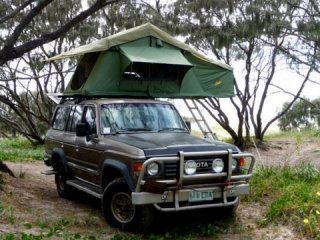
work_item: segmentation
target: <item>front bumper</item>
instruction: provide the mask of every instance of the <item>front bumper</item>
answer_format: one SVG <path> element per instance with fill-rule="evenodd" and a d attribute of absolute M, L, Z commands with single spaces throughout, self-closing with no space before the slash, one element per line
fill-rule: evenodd
<path fill-rule="evenodd" d="M 191 189 L 184 189 L 173 191 L 166 191 L 162 194 L 158 194 L 146 192 L 136 192 L 132 193 L 132 200 L 134 204 L 139 205 L 150 204 L 154 204 L 157 209 L 161 211 L 178 211 L 195 209 L 204 208 L 209 208 L 218 207 L 231 206 L 236 204 L 239 196 L 249 194 L 249 184 L 240 184 L 240 185 L 221 187 L 211 187 Z M 213 203 L 205 203 L 189 205 L 185 203 L 189 203 L 189 194 L 195 192 L 200 192 L 198 193 L 207 192 L 213 192 L 213 200 L 221 200 Z M 160 207 L 164 203 L 174 203 L 174 207 Z M 180 203 L 184 203 L 183 207 Z M 227 200 L 231 198 L 233 200 Z"/>
<path fill-rule="evenodd" d="M 204 152 L 200 153 L 192 152 L 189 153 L 179 152 L 179 156 L 175 157 L 156 157 L 148 159 L 143 165 L 140 173 L 135 192 L 132 193 L 132 200 L 133 204 L 138 205 L 153 204 L 159 211 L 177 211 L 207 208 L 230 206 L 237 204 L 239 195 L 240 196 L 249 194 L 250 187 L 249 184 L 255 160 L 252 154 L 247 153 L 233 154 L 231 150 L 226 151 Z M 179 173 L 177 179 L 159 180 L 158 182 L 172 186 L 160 193 L 155 193 L 142 191 L 142 187 L 146 182 L 143 178 L 147 165 L 153 162 L 160 162 L 162 161 L 179 161 Z M 218 173 L 212 173 L 189 175 L 185 175 L 183 170 L 184 168 L 185 157 L 219 156 L 228 155 L 228 168 L 226 172 Z M 233 175 L 232 170 L 232 161 L 234 157 L 243 157 L 251 160 L 249 165 L 245 170 L 246 172 L 240 175 Z M 209 193 L 210 193 L 212 199 L 204 201 L 194 202 L 190 202 L 190 194 L 196 194 Z M 215 179 L 224 179 L 224 182 L 215 183 L 212 181 Z M 201 180 L 203 184 L 195 184 L 191 185 L 193 181 L 198 181 Z"/>

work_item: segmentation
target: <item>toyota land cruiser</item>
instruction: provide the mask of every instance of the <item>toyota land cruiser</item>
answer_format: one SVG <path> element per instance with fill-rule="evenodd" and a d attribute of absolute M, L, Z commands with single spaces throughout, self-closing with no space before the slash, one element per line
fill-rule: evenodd
<path fill-rule="evenodd" d="M 167 102 L 142 99 L 83 99 L 65 100 L 57 106 L 49 129 L 46 136 L 46 156 L 45 163 L 53 168 L 46 174 L 54 174 L 58 194 L 62 197 L 69 198 L 75 188 L 101 199 L 103 212 L 108 222 L 113 226 L 126 230 L 137 229 L 146 225 L 150 222 L 153 209 L 170 212 L 206 208 L 224 208 L 226 212 L 235 209 L 239 202 L 239 197 L 249 193 L 249 180 L 251 176 L 255 158 L 250 154 L 240 152 L 236 146 L 216 141 L 199 138 L 191 135 L 187 126 L 173 105 Z"/>

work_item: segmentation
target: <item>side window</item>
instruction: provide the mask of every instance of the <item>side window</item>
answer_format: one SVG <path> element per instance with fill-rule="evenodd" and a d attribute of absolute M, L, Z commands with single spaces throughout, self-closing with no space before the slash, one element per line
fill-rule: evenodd
<path fill-rule="evenodd" d="M 71 111 L 70 114 L 69 121 L 67 127 L 67 131 L 74 132 L 76 132 L 76 127 L 77 123 L 80 123 L 81 121 L 83 111 L 83 107 L 81 106 L 73 106 Z"/>
<path fill-rule="evenodd" d="M 94 134 L 96 133 L 96 125 L 95 121 L 96 119 L 95 108 L 93 107 L 86 107 L 85 111 L 84 122 L 88 123 L 90 127 L 91 132 L 89 133 Z"/>
<path fill-rule="evenodd" d="M 61 131 L 65 129 L 65 127 L 68 117 L 70 109 L 70 107 L 66 106 L 60 106 L 62 107 L 58 107 L 52 124 L 52 128 L 57 130 L 61 130 Z"/>

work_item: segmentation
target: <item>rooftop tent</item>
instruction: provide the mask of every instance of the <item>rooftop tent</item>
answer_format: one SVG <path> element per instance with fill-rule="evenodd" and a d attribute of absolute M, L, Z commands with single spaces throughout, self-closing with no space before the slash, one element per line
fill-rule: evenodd
<path fill-rule="evenodd" d="M 233 83 L 234 79 L 231 67 L 222 63 L 208 59 L 194 50 L 184 43 L 180 42 L 149 23 L 141 26 L 125 31 L 78 48 L 54 57 L 48 60 L 59 59 L 76 56 L 82 56 L 75 72 L 63 95 L 68 96 L 79 95 L 97 97 L 103 96 L 164 97 L 176 98 L 189 97 L 228 97 L 233 96 Z"/>

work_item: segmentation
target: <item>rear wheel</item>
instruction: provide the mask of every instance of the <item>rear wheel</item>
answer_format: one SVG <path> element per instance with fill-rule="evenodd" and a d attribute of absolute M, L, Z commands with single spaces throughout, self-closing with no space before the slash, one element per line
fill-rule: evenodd
<path fill-rule="evenodd" d="M 106 188 L 103 195 L 102 204 L 103 212 L 105 217 L 109 224 L 120 229 L 128 231 L 137 231 L 146 229 L 152 221 L 152 210 L 150 206 L 138 206 L 132 204 L 131 192 L 128 186 L 123 178 L 119 178 L 112 181 Z"/>
<path fill-rule="evenodd" d="M 63 167 L 60 167 L 57 173 L 56 175 L 55 173 L 55 180 L 57 191 L 60 197 L 67 198 L 68 200 L 71 196 L 71 187 L 67 185 L 66 181 L 69 179 L 67 174 Z"/>

